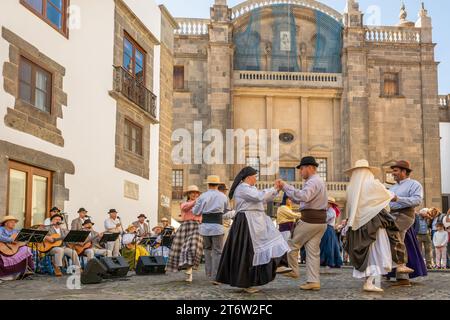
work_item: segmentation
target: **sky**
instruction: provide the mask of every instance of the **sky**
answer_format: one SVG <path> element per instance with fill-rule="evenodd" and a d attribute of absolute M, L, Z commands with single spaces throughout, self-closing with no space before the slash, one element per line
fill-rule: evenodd
<path fill-rule="evenodd" d="M 450 39 L 449 35 L 450 31 L 450 0 L 425 0 L 425 6 L 433 22 L 433 41 L 437 44 L 436 49 L 436 61 L 440 62 L 438 69 L 439 85 L 439 94 L 450 94 Z M 380 22 L 379 25 L 395 25 L 399 20 L 399 14 L 402 0 L 359 0 L 361 10 L 365 13 L 366 23 L 371 21 L 375 17 L 375 21 Z M 174 17 L 209 18 L 210 8 L 215 0 L 155 0 L 160 4 L 164 4 L 169 10 Z M 408 14 L 408 20 L 416 22 L 422 0 L 404 0 Z M 344 11 L 346 0 L 320 0 L 320 2 L 329 6 L 340 12 Z M 244 0 L 228 0 L 228 5 L 232 7 L 240 3 L 244 2 Z"/>

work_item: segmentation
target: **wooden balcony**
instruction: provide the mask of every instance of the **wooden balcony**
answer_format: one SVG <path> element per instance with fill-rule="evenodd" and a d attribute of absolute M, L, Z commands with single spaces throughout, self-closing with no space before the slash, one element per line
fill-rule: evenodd
<path fill-rule="evenodd" d="M 121 94 L 136 105 L 140 109 L 146 113 L 149 116 L 155 120 L 157 119 L 157 108 L 156 104 L 157 98 L 145 85 L 142 81 L 132 76 L 128 71 L 124 69 L 120 66 L 116 66 L 114 69 L 114 91 Z"/>

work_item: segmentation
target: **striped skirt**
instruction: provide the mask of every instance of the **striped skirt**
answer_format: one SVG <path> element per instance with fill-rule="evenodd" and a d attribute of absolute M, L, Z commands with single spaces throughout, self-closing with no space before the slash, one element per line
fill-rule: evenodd
<path fill-rule="evenodd" d="M 166 271 L 171 272 L 175 272 L 192 267 L 196 271 L 200 264 L 203 252 L 203 238 L 199 232 L 199 223 L 195 221 L 184 221 L 175 234 L 172 244 Z"/>

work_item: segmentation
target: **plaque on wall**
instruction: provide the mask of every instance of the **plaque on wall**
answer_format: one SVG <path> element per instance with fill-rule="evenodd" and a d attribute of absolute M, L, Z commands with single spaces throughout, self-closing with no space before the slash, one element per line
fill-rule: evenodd
<path fill-rule="evenodd" d="M 291 51 L 291 39 L 290 32 L 288 31 L 281 31 L 280 34 L 280 40 L 281 38 L 280 45 L 280 51 Z"/>
<path fill-rule="evenodd" d="M 127 198 L 135 200 L 139 200 L 139 185 L 125 180 L 124 183 L 124 197 Z"/>

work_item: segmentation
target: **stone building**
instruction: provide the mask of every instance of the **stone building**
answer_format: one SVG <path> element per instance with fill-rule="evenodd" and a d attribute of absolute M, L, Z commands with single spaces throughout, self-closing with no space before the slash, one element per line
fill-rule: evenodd
<path fill-rule="evenodd" d="M 225 135 L 225 129 L 278 129 L 280 133 L 280 170 L 274 175 L 260 177 L 259 187 L 263 187 L 278 176 L 300 185 L 301 178 L 294 168 L 302 156 L 313 155 L 320 161 L 319 173 L 327 182 L 329 193 L 345 204 L 345 191 L 348 179 L 342 172 L 362 157 L 382 170 L 382 182 L 392 182 L 389 166 L 395 159 L 409 159 L 414 169 L 413 177 L 424 185 L 426 206 L 442 207 L 439 121 L 448 121 L 448 107 L 439 103 L 437 80 L 437 63 L 435 59 L 431 17 L 423 6 L 416 22 L 409 22 L 405 7 L 401 8 L 399 23 L 394 26 L 368 26 L 363 24 L 363 15 L 356 0 L 348 0 L 346 10 L 343 14 L 317 1 L 308 0 L 274 1 L 248 0 L 232 8 L 228 7 L 226 0 L 214 0 L 209 19 L 177 18 L 180 27 L 175 34 L 175 45 L 173 129 L 183 128 L 193 132 L 196 121 L 200 121 L 203 127 L 218 129 Z M 174 164 L 172 173 L 173 193 L 173 213 L 176 218 L 182 188 L 193 183 L 203 187 L 207 174 L 218 174 L 228 183 L 244 164 Z M 260 159 L 248 156 L 246 160 L 247 164 L 260 168 Z"/>
<path fill-rule="evenodd" d="M 18 0 L 0 2 L 0 64 L 2 71 L 0 83 L 0 216 L 11 214 L 20 219 L 20 227 L 41 224 L 52 206 L 58 206 L 72 219 L 80 207 L 86 207 L 101 232 L 109 208 L 117 208 L 124 224 L 133 222 L 139 213 L 145 213 L 154 225 L 159 215 L 171 215 L 159 200 L 171 190 L 163 189 L 159 195 L 159 173 L 166 178 L 171 175 L 170 160 L 166 153 L 159 153 L 160 139 L 167 142 L 171 126 L 172 57 L 174 29 L 179 28 L 166 9 L 149 0 L 119 0 L 97 1 L 71 0 L 52 1 L 46 0 Z"/>

